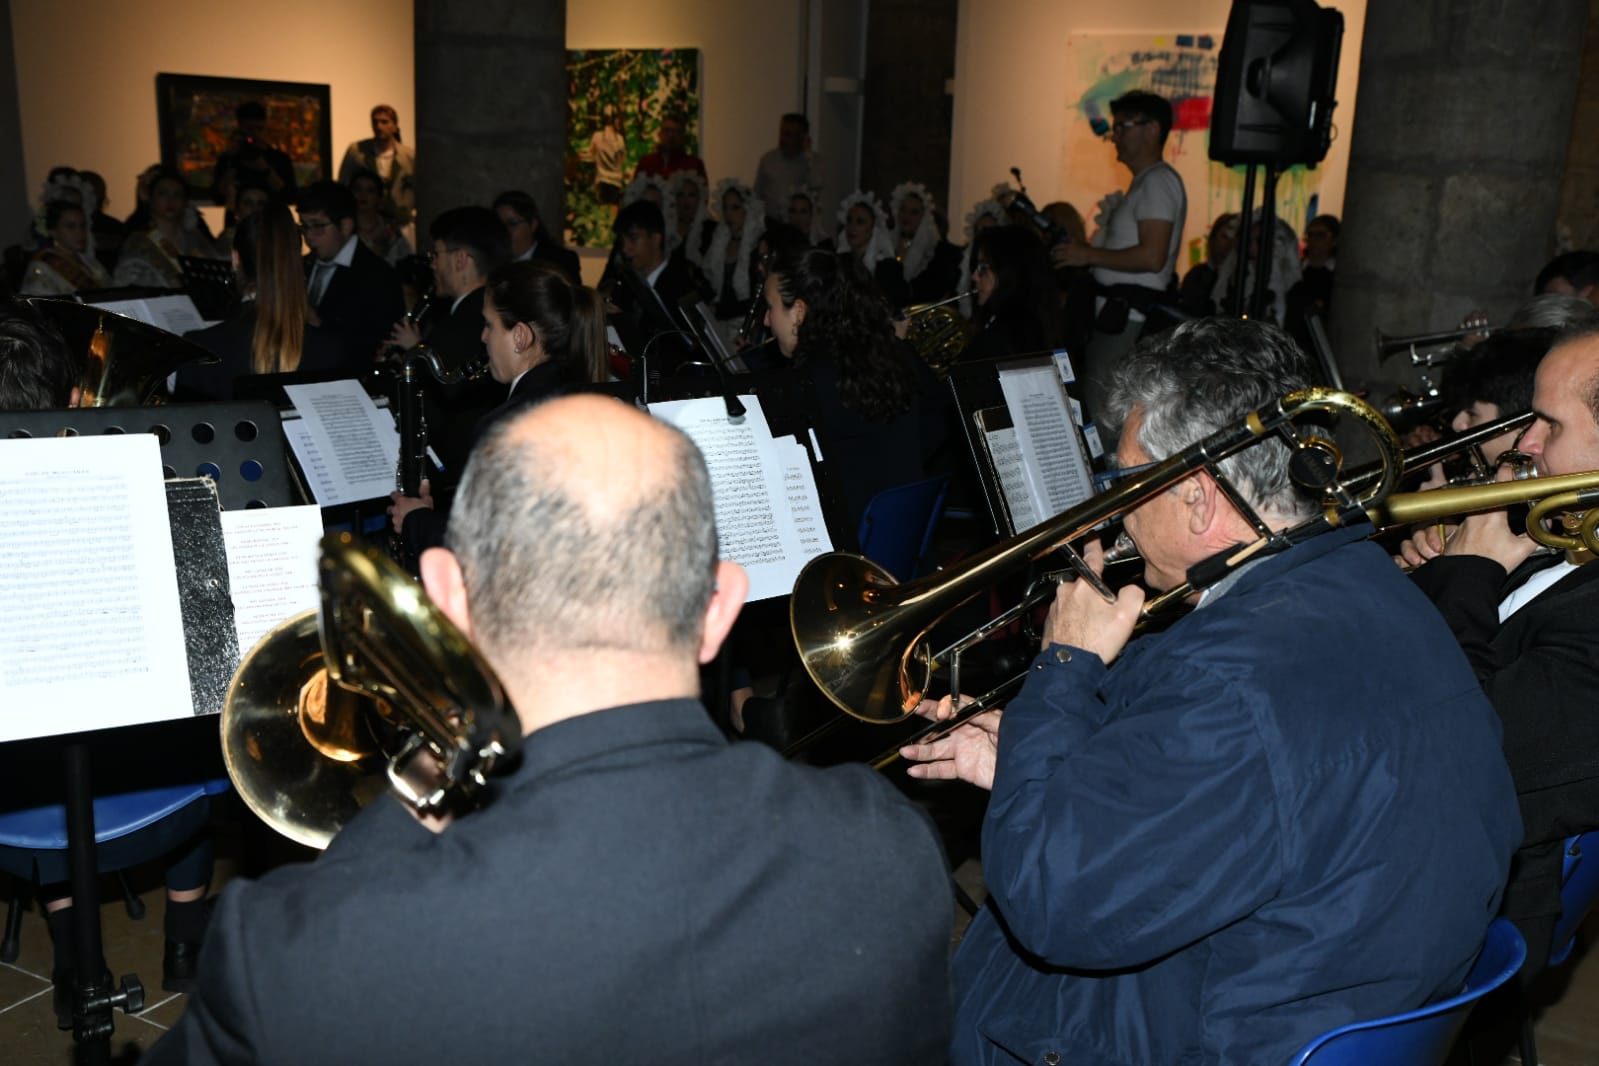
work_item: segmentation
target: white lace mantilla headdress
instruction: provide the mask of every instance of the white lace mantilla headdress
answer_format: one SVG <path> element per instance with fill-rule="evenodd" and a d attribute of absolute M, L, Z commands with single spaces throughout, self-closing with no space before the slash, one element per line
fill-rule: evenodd
<path fill-rule="evenodd" d="M 724 265 L 727 248 L 732 238 L 731 230 L 722 216 L 722 206 L 728 193 L 735 193 L 741 197 L 745 206 L 746 218 L 742 231 L 733 278 L 734 294 L 741 299 L 749 299 L 751 292 L 748 264 L 764 227 L 764 204 L 756 200 L 751 186 L 735 178 L 724 178 L 717 183 L 713 199 L 713 209 L 718 222 L 705 256 L 707 274 L 718 288 Z"/>
<path fill-rule="evenodd" d="M 686 257 L 697 266 L 703 267 L 703 259 L 700 253 L 698 237 L 709 218 L 706 203 L 706 183 L 694 170 L 678 170 L 666 180 L 670 215 L 663 211 L 673 221 L 667 228 L 669 253 L 684 241 L 677 232 L 676 197 L 685 184 L 693 184 L 698 191 L 696 212 L 688 228 L 690 239 L 685 250 Z"/>
<path fill-rule="evenodd" d="M 964 291 L 970 288 L 973 269 L 974 246 L 978 222 L 984 217 L 992 217 L 998 225 L 1008 224 L 1008 217 L 1006 209 L 997 198 L 988 198 L 977 202 L 965 216 L 964 229 L 966 241 L 962 258 L 962 272 L 958 288 Z M 963 295 L 958 305 L 961 315 L 970 320 L 975 308 L 974 298 L 970 295 Z M 995 187 L 995 192 L 1013 192 L 1007 184 Z"/>
<path fill-rule="evenodd" d="M 46 223 L 46 210 L 49 204 L 60 201 L 70 202 L 82 207 L 85 217 L 85 225 L 89 241 L 87 254 L 93 256 L 94 250 L 92 220 L 100 205 L 93 184 L 74 174 L 61 174 L 48 180 L 43 187 L 34 216 L 33 232 L 41 244 L 49 244 L 50 237 Z"/>
<path fill-rule="evenodd" d="M 844 228 L 850 209 L 859 203 L 872 211 L 875 221 L 872 239 L 865 250 L 862 263 L 866 271 L 871 274 L 877 263 L 884 259 L 891 259 L 895 256 L 893 236 L 887 222 L 886 210 L 872 193 L 857 189 L 844 198 L 837 211 L 837 219 L 840 227 L 836 247 L 839 253 L 848 255 L 851 251 Z"/>
<path fill-rule="evenodd" d="M 931 262 L 939 240 L 936 222 L 934 216 L 935 200 L 924 184 L 913 182 L 905 182 L 895 187 L 891 193 L 889 208 L 890 228 L 897 230 L 899 209 L 906 197 L 915 196 L 921 200 L 924 210 L 916 231 L 911 237 L 901 260 L 905 279 L 909 281 L 919 276 Z"/>
<path fill-rule="evenodd" d="M 1302 277 L 1297 233 L 1287 222 L 1279 218 L 1275 220 L 1275 238 L 1272 245 L 1268 286 L 1272 296 L 1271 316 L 1279 324 L 1283 324 L 1286 316 L 1286 297 L 1289 291 Z M 1239 255 L 1248 253 L 1243 247 L 1236 247 L 1218 267 L 1218 276 L 1211 295 L 1218 308 L 1226 306 L 1227 293 L 1233 282 Z M 1256 264 L 1252 262 L 1247 265 L 1244 280 L 1246 299 L 1253 291 Z M 1264 220 L 1262 210 L 1257 208 L 1253 215 L 1254 230 L 1257 234 Z M 1229 222 L 1236 240 L 1238 219 Z"/>

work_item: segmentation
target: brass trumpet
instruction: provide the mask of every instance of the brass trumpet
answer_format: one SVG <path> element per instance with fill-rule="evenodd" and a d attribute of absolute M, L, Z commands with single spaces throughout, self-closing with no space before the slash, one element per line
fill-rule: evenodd
<path fill-rule="evenodd" d="M 1474 334 L 1489 334 L 1503 326 L 1485 325 L 1464 326 L 1448 330 L 1408 335 L 1388 335 L 1374 329 L 1374 345 L 1380 361 L 1385 361 L 1397 353 L 1407 351 L 1412 353 L 1413 360 L 1418 358 L 1417 349 L 1442 346 Z"/>
<path fill-rule="evenodd" d="M 1433 522 L 1446 518 L 1502 509 L 1517 504 L 1529 504 L 1527 535 L 1545 547 L 1570 553 L 1599 553 L 1599 470 L 1557 476 L 1441 488 L 1428 491 L 1394 494 L 1367 510 L 1369 517 L 1378 526 Z M 1562 528 L 1553 527 L 1558 519 Z"/>
<path fill-rule="evenodd" d="M 427 814 L 471 803 L 480 794 L 492 769 L 520 750 L 521 726 L 492 670 L 461 632 L 429 601 L 423 589 L 384 554 L 341 533 L 323 538 L 320 565 L 321 609 L 292 617 L 263 638 L 246 656 L 232 680 L 221 716 L 222 745 L 229 775 L 248 807 L 277 831 L 306 846 L 321 848 L 370 800 L 392 786 L 414 809 Z M 430 761 L 430 784 L 419 788 L 407 771 Z"/>
<path fill-rule="evenodd" d="M 813 681 L 842 711 L 868 722 L 891 723 L 909 716 L 927 694 L 936 671 L 948 671 L 951 690 L 958 693 L 960 653 L 987 637 L 1026 603 L 937 651 L 929 638 L 933 627 L 974 596 L 1058 549 L 1065 549 L 1082 576 L 1098 581 L 1070 548 L 1071 543 L 1196 471 L 1206 469 L 1255 527 L 1259 538 L 1191 571 L 1190 582 L 1146 604 L 1148 614 L 1182 600 L 1257 556 L 1282 549 L 1359 516 L 1389 492 L 1398 477 L 1403 456 L 1396 435 L 1375 410 L 1353 396 L 1323 387 L 1298 391 L 1197 442 L 1112 489 L 979 554 L 959 566 L 903 585 L 870 560 L 842 552 L 817 557 L 801 571 L 791 598 L 791 627 L 803 665 Z M 1216 464 L 1267 437 L 1282 437 L 1294 450 L 1295 479 L 1322 492 L 1323 513 L 1288 530 L 1272 531 L 1249 507 Z M 1373 436 L 1389 464 L 1385 474 L 1362 493 L 1351 493 L 1338 481 L 1339 453 L 1323 435 L 1295 427 L 1294 420 L 1315 411 L 1351 414 Z M 1053 581 L 1035 582 L 1028 599 L 1053 596 Z"/>

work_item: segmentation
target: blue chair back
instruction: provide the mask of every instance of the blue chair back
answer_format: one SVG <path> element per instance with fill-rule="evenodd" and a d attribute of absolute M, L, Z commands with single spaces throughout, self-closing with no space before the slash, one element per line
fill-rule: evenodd
<path fill-rule="evenodd" d="M 1468 975 L 1464 991 L 1447 1000 L 1399 1015 L 1343 1026 L 1318 1036 L 1293 1059 L 1290 1066 L 1434 1066 L 1443 1063 L 1464 1021 L 1479 998 L 1510 980 L 1525 960 L 1526 946 L 1516 928 L 1502 917 L 1489 926 L 1484 947 Z"/>
<path fill-rule="evenodd" d="M 97 843 L 106 843 L 145 828 L 206 796 L 217 795 L 231 787 L 228 778 L 177 786 L 170 786 L 95 797 L 93 803 Z M 0 813 L 0 846 L 44 851 L 67 849 L 66 811 L 62 804 L 52 805 Z"/>
<path fill-rule="evenodd" d="M 1562 912 L 1554 930 L 1549 966 L 1559 966 L 1569 957 L 1577 930 L 1599 896 L 1599 831 L 1591 831 L 1566 839 L 1561 896 Z"/>
<path fill-rule="evenodd" d="M 857 535 L 862 554 L 886 569 L 901 581 L 914 577 L 917 564 L 928 548 L 945 499 L 948 477 L 942 476 L 881 491 L 872 498 L 863 514 Z"/>

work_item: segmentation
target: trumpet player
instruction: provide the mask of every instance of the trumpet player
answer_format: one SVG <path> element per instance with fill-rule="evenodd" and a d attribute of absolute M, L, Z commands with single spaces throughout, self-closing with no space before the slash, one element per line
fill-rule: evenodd
<path fill-rule="evenodd" d="M 420 824 L 394 797 L 377 797 L 313 864 L 278 869 L 258 882 L 233 882 L 222 895 L 202 957 L 200 987 L 177 1026 L 147 1055 L 148 1063 L 607 1062 L 639 1057 L 651 1063 L 908 1064 L 939 1061 L 949 1027 L 947 956 L 953 902 L 933 825 L 878 776 L 861 766 L 819 770 L 787 762 L 760 744 L 729 745 L 698 700 L 699 666 L 714 657 L 743 603 L 748 580 L 736 564 L 718 561 L 710 482 L 701 455 L 682 433 L 613 399 L 591 395 L 558 398 L 496 422 L 472 453 L 449 527 L 449 547 L 422 556 L 427 593 L 479 648 L 502 681 L 528 735 L 520 768 L 494 781 L 488 805 L 445 826 Z"/>
<path fill-rule="evenodd" d="M 1503 911 L 1521 929 L 1529 951 L 1521 974 L 1528 980 L 1544 967 L 1559 913 L 1564 837 L 1599 827 L 1599 719 L 1590 706 L 1599 671 L 1592 649 L 1599 627 L 1599 568 L 1578 564 L 1561 554 L 1534 554 L 1537 546 L 1528 536 L 1514 534 L 1503 511 L 1467 516 L 1446 543 L 1426 528 L 1401 547 L 1405 561 L 1426 563 L 1413 574 L 1417 585 L 1434 601 L 1458 639 L 1502 721 L 1504 750 L 1520 800 L 1524 831 Z M 1572 325 L 1537 366 L 1531 402 L 1536 418 L 1518 443 L 1542 477 L 1599 470 L 1599 315 Z"/>
<path fill-rule="evenodd" d="M 919 777 L 962 778 L 990 791 L 981 852 L 989 899 L 957 950 L 953 1063 L 1083 1062 L 1248 1064 L 1287 1061 L 1317 1034 L 1345 1023 L 1413 1008 L 1457 992 L 1492 920 L 1520 827 L 1492 710 L 1448 630 L 1360 528 L 1337 530 L 1244 565 L 1200 596 L 1197 609 L 1162 633 L 1131 640 L 1144 593 L 1127 587 L 1108 603 L 1085 580 L 1062 586 L 1047 621 L 1045 643 L 1018 698 L 936 743 L 903 749 Z M 1307 383 L 1308 362 L 1284 332 L 1263 322 L 1204 318 L 1138 347 L 1116 372 L 1109 408 L 1123 424 L 1116 459 L 1125 468 L 1165 457 Z M 1125 514 L 1125 526 L 1146 561 L 1145 582 L 1160 591 L 1182 584 L 1191 566 L 1257 536 L 1208 471 L 1198 471 Z M 1288 448 L 1274 439 L 1220 464 L 1243 498 L 1274 529 L 1296 524 L 1317 506 L 1288 479 Z"/>

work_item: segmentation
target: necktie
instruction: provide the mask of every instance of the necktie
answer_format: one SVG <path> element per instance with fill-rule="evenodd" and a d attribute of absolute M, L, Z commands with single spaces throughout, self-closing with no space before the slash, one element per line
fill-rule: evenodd
<path fill-rule="evenodd" d="M 310 301 L 313 306 L 319 306 L 327 288 L 337 264 L 331 261 L 317 260 L 314 265 L 309 294 Z"/>

